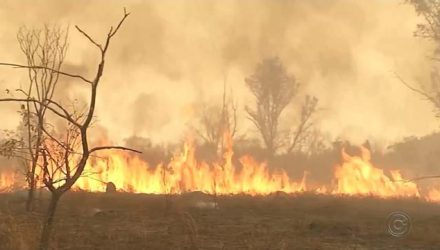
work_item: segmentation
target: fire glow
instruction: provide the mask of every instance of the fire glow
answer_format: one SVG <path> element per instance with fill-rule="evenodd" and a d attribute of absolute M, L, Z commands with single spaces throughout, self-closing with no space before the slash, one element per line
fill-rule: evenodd
<path fill-rule="evenodd" d="M 241 167 L 234 166 L 232 162 L 233 153 L 232 148 L 232 143 L 230 143 L 224 153 L 221 161 L 212 163 L 200 162 L 195 157 L 195 148 L 192 143 L 186 142 L 184 146 L 182 152 L 175 155 L 168 164 L 161 164 L 151 168 L 146 162 L 131 154 L 122 152 L 115 154 L 101 155 L 101 157 L 92 159 L 88 165 L 88 169 L 99 173 L 92 178 L 80 178 L 74 188 L 89 191 L 105 191 L 106 183 L 111 182 L 122 191 L 138 193 L 171 194 L 177 194 L 194 191 L 200 191 L 211 194 L 239 194 L 264 195 L 279 191 L 290 193 L 305 191 L 305 179 L 297 182 L 291 180 L 285 171 L 270 171 L 265 163 L 259 163 L 249 156 L 244 156 L 239 159 Z"/>
<path fill-rule="evenodd" d="M 298 193 L 308 191 L 324 194 L 339 195 L 366 195 L 384 198 L 397 197 L 411 197 L 420 198 L 430 201 L 440 201 L 440 190 L 432 189 L 425 195 L 421 195 L 417 183 L 405 181 L 398 170 L 386 172 L 382 169 L 373 166 L 370 160 L 370 152 L 365 148 L 361 147 L 362 155 L 353 157 L 342 150 L 342 163 L 335 166 L 333 174 L 334 180 L 334 185 L 323 185 L 317 189 L 308 188 L 306 184 L 306 175 L 301 179 L 294 182 L 283 169 L 276 170 L 270 169 L 265 162 L 259 162 L 247 154 L 239 158 L 239 166 L 234 165 L 233 159 L 232 141 L 230 140 L 221 160 L 209 163 L 197 160 L 195 156 L 195 148 L 192 143 L 185 143 L 181 152 L 175 154 L 169 162 L 151 166 L 136 155 L 131 153 L 116 151 L 102 153 L 97 157 L 91 157 L 82 176 L 72 189 L 77 191 L 81 190 L 91 192 L 105 192 L 108 183 L 112 182 L 118 190 L 124 192 L 154 194 L 179 194 L 194 191 L 199 191 L 210 194 L 228 195 L 233 194 L 266 195 L 280 191 L 287 193 Z M 18 185 L 18 179 L 24 176 L 12 171 L 2 171 L 0 175 L 0 192 L 8 192 L 18 189 L 24 189 L 26 185 Z"/>
<path fill-rule="evenodd" d="M 24 176 L 14 171 L 9 170 L 5 170 L 0 172 L 0 193 L 3 192 L 7 192 L 12 191 L 18 188 L 21 188 L 18 180 L 19 180 L 20 176 L 23 180 L 24 178 Z"/>

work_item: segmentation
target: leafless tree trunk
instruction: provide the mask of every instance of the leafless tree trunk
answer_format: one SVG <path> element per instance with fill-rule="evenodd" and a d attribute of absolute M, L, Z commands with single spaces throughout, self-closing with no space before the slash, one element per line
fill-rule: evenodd
<path fill-rule="evenodd" d="M 231 95 L 229 99 L 227 98 L 226 89 L 226 79 L 224 82 L 222 105 L 221 121 L 220 123 L 219 130 L 221 131 L 220 135 L 221 137 L 220 154 L 224 154 L 225 147 L 228 139 L 233 139 L 236 133 L 237 129 L 237 103 L 235 102 L 233 94 L 231 90 Z"/>
<path fill-rule="evenodd" d="M 67 46 L 68 29 L 64 30 L 58 27 L 50 27 L 46 25 L 41 29 L 28 29 L 21 27 L 17 35 L 17 39 L 21 49 L 26 58 L 28 73 L 28 85 L 24 88 L 17 89 L 16 92 L 24 95 L 26 99 L 32 99 L 42 103 L 47 103 L 53 96 L 58 82 L 59 76 L 58 72 L 62 65 L 65 57 L 68 45 Z M 15 155 L 27 160 L 20 161 L 25 171 L 26 179 L 28 186 L 28 196 L 26 206 L 26 211 L 32 211 L 34 203 L 34 196 L 38 181 L 36 172 L 40 158 L 40 151 L 41 145 L 44 139 L 43 129 L 47 107 L 44 105 L 36 105 L 36 103 L 27 102 L 21 105 L 20 113 L 22 118 L 21 125 L 17 135 L 22 142 L 20 147 L 15 148 Z"/>
<path fill-rule="evenodd" d="M 44 250 L 48 249 L 53 228 L 53 223 L 55 214 L 58 204 L 59 199 L 60 199 L 62 194 L 60 193 L 52 193 L 52 197 L 51 195 L 50 201 L 47 212 L 46 217 L 41 235 L 40 244 L 39 249 Z"/>
<path fill-rule="evenodd" d="M 41 30 L 27 30 L 23 28 L 19 31 L 17 38 L 23 53 L 27 59 L 27 65 L 31 67 L 36 66 L 51 68 L 57 70 L 61 69 L 67 50 L 67 46 L 68 30 L 62 30 L 56 27 L 51 28 L 46 26 Z M 33 211 L 34 195 L 37 185 L 37 179 L 36 172 L 39 159 L 39 151 L 43 139 L 43 128 L 45 120 L 46 107 L 42 105 L 32 105 L 27 101 L 24 111 L 25 127 L 27 131 L 27 149 L 31 157 L 31 161 L 27 176 L 29 191 L 26 207 L 27 211 Z M 28 68 L 29 87 L 26 96 L 29 99 L 33 98 L 43 103 L 45 103 L 53 97 L 59 78 L 59 73 L 47 69 L 39 70 Z"/>
<path fill-rule="evenodd" d="M 40 127 L 45 136 L 40 148 L 38 149 L 41 161 L 43 176 L 42 180 L 44 184 L 51 193 L 51 201 L 48 208 L 42 233 L 39 250 L 47 250 L 49 247 L 49 241 L 52 230 L 54 217 L 58 202 L 62 195 L 72 188 L 72 187 L 81 176 L 83 172 L 89 157 L 100 150 L 116 149 L 121 150 L 128 150 L 140 153 L 139 151 L 119 146 L 108 146 L 90 147 L 88 139 L 88 130 L 94 116 L 99 83 L 104 71 L 105 59 L 111 40 L 119 30 L 121 26 L 129 15 L 124 8 L 124 13 L 123 17 L 119 22 L 116 27 L 111 26 L 103 45 L 97 42 L 83 30 L 77 26 L 74 27 L 92 44 L 97 47 L 100 52 L 101 57 L 94 79 L 90 80 L 86 77 L 61 71 L 61 69 L 49 66 L 12 64 L 13 63 L 0 63 L 0 65 L 4 65 L 34 70 L 42 70 L 73 78 L 79 79 L 89 84 L 91 95 L 88 110 L 84 113 L 78 113 L 75 111 L 70 111 L 52 98 L 47 98 L 42 101 L 34 98 L 8 98 L 0 99 L 0 102 L 20 102 L 42 107 L 45 111 L 49 111 L 55 116 L 66 124 L 65 131 L 58 133 L 43 126 Z"/>

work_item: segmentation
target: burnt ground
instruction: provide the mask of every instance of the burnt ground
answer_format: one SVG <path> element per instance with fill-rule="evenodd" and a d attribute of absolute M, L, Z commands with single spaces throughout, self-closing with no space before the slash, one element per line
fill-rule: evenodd
<path fill-rule="evenodd" d="M 213 207 L 214 197 L 198 193 L 193 193 L 171 197 L 171 208 L 166 210 L 165 196 L 119 193 L 114 194 L 77 192 L 66 194 L 61 200 L 56 216 L 54 234 L 51 241 L 53 249 L 69 250 L 91 249 L 120 249 L 124 250 L 137 249 L 440 249 L 440 205 L 433 204 L 414 199 L 396 200 L 386 200 L 369 197 L 340 197 L 305 194 L 294 195 L 278 194 L 265 197 L 235 196 L 226 196 L 218 197 L 218 209 Z M 24 194 L 0 194 L 0 249 L 35 249 L 42 223 L 42 215 L 48 199 L 41 199 L 40 207 L 31 215 L 24 212 Z M 411 218 L 411 229 L 408 234 L 400 238 L 392 236 L 387 232 L 387 217 L 393 211 L 405 211 Z"/>

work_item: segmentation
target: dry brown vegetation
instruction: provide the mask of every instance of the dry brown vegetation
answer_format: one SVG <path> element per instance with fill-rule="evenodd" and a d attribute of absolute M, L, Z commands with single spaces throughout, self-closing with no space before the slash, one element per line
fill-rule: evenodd
<path fill-rule="evenodd" d="M 19 89 L 24 98 L 7 97 L 0 101 L 22 103 L 21 110 L 27 141 L 26 149 L 32 157 L 25 168 L 29 188 L 28 205 L 23 191 L 0 195 L 0 250 L 21 250 L 34 249 L 41 241 L 39 249 L 242 249 L 440 249 L 437 233 L 440 228 L 439 205 L 415 199 L 380 199 L 372 197 L 344 197 L 324 196 L 307 193 L 293 195 L 282 193 L 258 197 L 243 195 L 228 196 L 208 195 L 196 192 L 177 196 L 168 191 L 163 195 L 120 193 L 106 194 L 102 193 L 68 192 L 83 173 L 89 157 L 94 152 L 105 149 L 131 149 L 118 146 L 89 147 L 87 132 L 94 118 L 97 88 L 103 73 L 106 54 L 111 38 L 116 34 L 129 13 L 124 10 L 124 15 L 117 25 L 110 28 L 102 45 L 76 25 L 76 30 L 100 51 L 94 79 L 60 71 L 67 47 L 67 34 L 59 31 L 52 34 L 46 26 L 44 43 L 40 44 L 40 31 L 18 32 L 18 42 L 27 59 L 26 64 L 0 63 L 0 64 L 29 70 L 29 91 Z M 289 60 L 285 64 L 276 58 L 264 59 L 244 81 L 255 102 L 251 105 L 242 105 L 261 142 L 248 136 L 248 130 L 236 138 L 236 155 L 250 154 L 268 161 L 270 166 L 283 166 L 290 176 L 297 179 L 305 172 L 312 175 L 311 183 L 329 183 L 333 177 L 332 168 L 342 147 L 350 151 L 350 143 L 323 141 L 324 134 L 314 126 L 312 117 L 319 107 L 317 97 L 306 95 L 305 103 L 292 102 L 299 87 L 295 77 L 288 72 Z M 407 176 L 416 177 L 437 171 L 439 132 L 421 139 L 413 138 L 392 146 L 392 150 L 385 153 L 373 150 L 373 161 L 384 165 L 384 169 L 397 165 Z M 215 158 L 222 154 L 224 134 L 230 133 L 234 137 L 237 125 L 237 108 L 234 98 L 227 98 L 224 84 L 222 106 L 208 105 L 198 117 L 202 132 L 197 131 L 203 144 L 199 158 Z M 91 96 L 88 111 L 82 114 L 67 109 L 52 98 L 59 75 L 90 83 Z M 435 43 L 437 50 L 433 55 L 433 61 L 437 62 L 440 37 L 440 0 L 407 0 L 412 4 L 423 22 L 417 26 L 416 35 Z M 440 81 L 437 64 L 433 64 L 431 81 L 415 84 L 397 76 L 406 87 L 422 96 L 432 103 L 438 116 L 440 108 Z M 412 232 L 401 238 L 392 237 L 386 230 L 387 215 L 395 211 L 405 211 L 412 217 Z M 153 144 L 148 138 L 133 136 L 126 143 L 146 147 L 145 161 L 162 162 L 169 158 L 171 150 L 163 146 Z M 54 132 L 46 132 L 46 109 L 67 123 L 66 132 L 58 134 L 67 141 L 58 140 Z M 36 167 L 40 161 L 43 172 L 42 182 L 52 194 L 52 201 L 48 191 L 42 191 L 34 207 L 32 202 L 36 186 Z M 292 105 L 296 107 L 296 121 L 281 122 L 285 110 Z M 32 90 L 33 85 L 49 86 L 45 94 L 33 98 Z M 322 63 L 326 68 L 331 64 L 339 66 L 337 56 L 328 56 L 330 63 Z M 34 116 L 38 118 L 37 130 L 33 131 L 30 120 Z M 61 174 L 61 178 L 48 168 L 50 161 Z M 72 167 L 69 155 L 80 156 Z M 354 60 L 347 60 L 341 68 L 350 68 Z M 137 49 L 136 54 L 144 52 L 130 42 L 130 46 Z M 63 200 L 54 219 L 59 198 Z M 10 157 L 9 151 L 0 148 L 4 155 Z M 328 83 L 332 83 L 331 77 L 322 77 Z M 35 50 L 37 55 L 42 58 L 40 62 L 34 58 Z M 124 50 L 124 56 L 136 58 Z M 54 153 L 62 152 L 61 157 L 53 157 Z M 354 70 L 357 79 L 363 76 Z M 151 58 L 154 65 L 162 63 Z M 304 63 L 303 68 L 314 68 Z M 15 146 L 14 141 L 4 144 Z M 52 146 L 44 140 L 54 143 L 57 147 Z M 74 148 L 81 148 L 79 155 Z M 135 37 L 142 33 L 139 28 Z M 320 61 L 328 57 L 320 56 Z M 164 186 L 168 185 L 163 177 Z M 252 56 L 243 54 L 253 60 Z"/>
<path fill-rule="evenodd" d="M 440 229 L 439 205 L 415 200 L 385 200 L 368 197 L 335 197 L 310 194 L 291 195 L 277 194 L 265 197 L 235 196 L 218 196 L 219 209 L 201 205 L 212 203 L 212 197 L 198 193 L 191 193 L 172 197 L 173 212 L 164 216 L 164 196 L 121 193 L 111 194 L 72 192 L 63 197 L 55 224 L 51 249 L 226 249 L 440 249 L 440 243 L 437 233 Z M 0 200 L 0 249 L 33 249 L 38 239 L 39 229 L 42 225 L 42 215 L 46 201 L 33 214 L 25 213 L 23 207 L 24 199 L 18 194 L 2 194 Z M 389 213 L 401 209 L 412 217 L 412 228 L 409 234 L 402 238 L 396 238 L 386 233 L 386 220 Z"/>

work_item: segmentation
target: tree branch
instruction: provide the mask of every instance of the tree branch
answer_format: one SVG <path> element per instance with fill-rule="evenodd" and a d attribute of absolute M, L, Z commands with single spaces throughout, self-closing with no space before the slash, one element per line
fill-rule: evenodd
<path fill-rule="evenodd" d="M 74 78 L 78 78 L 88 83 L 92 84 L 93 82 L 80 75 L 72 74 L 57 70 L 56 70 L 52 68 L 41 66 L 30 66 L 17 64 L 9 63 L 1 63 L 0 61 L 0 65 L 5 66 L 9 66 L 17 68 L 36 69 L 42 69 L 49 70 L 56 73 Z"/>
<path fill-rule="evenodd" d="M 113 28 L 112 27 L 109 33 L 109 37 L 111 37 L 115 35 L 121 26 L 122 24 L 125 20 L 125 19 L 131 14 L 126 12 L 126 8 L 124 8 L 124 16 L 118 24 L 115 30 L 113 31 L 112 32 Z"/>
<path fill-rule="evenodd" d="M 5 99 L 0 99 L 0 102 L 28 102 L 37 103 L 44 106 L 60 117 L 67 120 L 68 121 L 78 127 L 82 127 L 69 115 L 67 114 L 69 113 L 63 114 L 61 113 L 52 107 L 48 106 L 48 105 L 41 102 L 37 100 L 33 99 L 29 99 L 11 98 L 3 98 Z"/>
<path fill-rule="evenodd" d="M 394 182 L 405 182 L 403 183 L 411 182 L 420 181 L 418 180 L 433 179 L 440 178 L 440 175 L 433 175 L 431 176 L 423 176 L 410 179 L 404 179 L 398 180 L 394 180 Z"/>
<path fill-rule="evenodd" d="M 90 154 L 97 151 L 104 150 L 110 150 L 114 149 L 118 150 L 122 150 L 134 152 L 140 154 L 142 154 L 142 152 L 137 150 L 125 147 L 119 146 L 102 146 L 98 147 L 95 147 L 89 150 L 89 154 Z"/>
<path fill-rule="evenodd" d="M 423 96 L 435 104 L 436 104 L 436 101 L 429 95 L 425 92 L 421 90 L 414 87 L 413 87 L 404 80 L 395 72 L 394 73 L 396 77 L 397 77 L 399 81 L 409 89 Z"/>
<path fill-rule="evenodd" d="M 75 27 L 80 33 L 86 37 L 89 41 L 100 49 L 100 51 L 103 51 L 102 45 L 99 44 L 92 39 L 86 32 L 82 30 L 79 26 L 75 25 Z"/>

